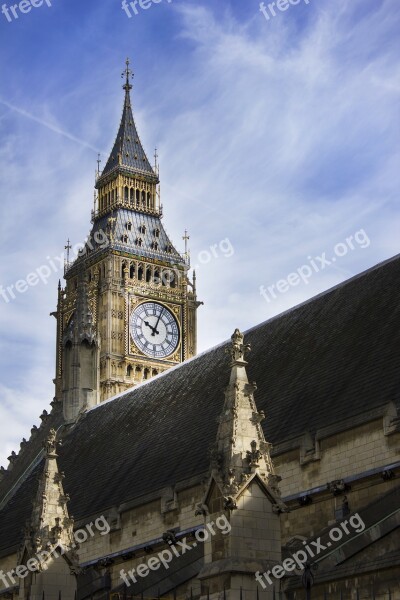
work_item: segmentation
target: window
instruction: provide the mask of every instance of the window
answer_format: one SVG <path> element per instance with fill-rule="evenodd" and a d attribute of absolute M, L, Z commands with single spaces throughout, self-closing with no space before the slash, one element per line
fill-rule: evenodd
<path fill-rule="evenodd" d="M 158 242 L 154 242 L 156 241 L 152 242 L 151 246 L 153 250 L 157 250 L 159 249 L 159 245 Z"/>
<path fill-rule="evenodd" d="M 155 234 L 153 235 L 157 238 L 159 238 L 160 234 L 160 229 L 156 228 L 153 233 Z"/>
<path fill-rule="evenodd" d="M 130 279 L 134 279 L 135 277 L 135 266 L 133 263 L 130 267 Z"/>
<path fill-rule="evenodd" d="M 126 224 L 126 229 L 129 231 L 133 230 L 132 229 L 132 222 L 128 221 Z"/>
<path fill-rule="evenodd" d="M 146 226 L 143 224 L 139 226 L 139 232 L 143 234 L 147 233 L 146 232 Z"/>
<path fill-rule="evenodd" d="M 142 247 L 143 242 L 142 238 L 138 237 L 139 238 L 136 238 L 135 242 L 136 246 L 141 247 Z"/>
<path fill-rule="evenodd" d="M 128 236 L 125 234 L 124 233 L 121 237 L 121 241 L 124 243 L 128 243 Z"/>

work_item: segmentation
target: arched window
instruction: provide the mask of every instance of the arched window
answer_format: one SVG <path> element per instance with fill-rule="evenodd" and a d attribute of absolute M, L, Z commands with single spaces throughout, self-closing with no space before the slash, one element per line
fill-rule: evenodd
<path fill-rule="evenodd" d="M 124 191 L 124 199 L 127 204 L 129 200 L 129 190 L 127 186 L 125 186 Z"/>
<path fill-rule="evenodd" d="M 152 373 L 153 377 L 154 376 L 158 375 L 158 372 L 155 368 Z"/>
<path fill-rule="evenodd" d="M 156 285 L 160 284 L 160 273 L 159 269 L 155 269 L 154 274 L 154 278 L 153 280 Z"/>
<path fill-rule="evenodd" d="M 140 281 L 144 280 L 143 279 L 144 270 L 142 265 L 140 265 L 138 269 L 138 280 Z"/>
<path fill-rule="evenodd" d="M 135 265 L 133 264 L 131 264 L 130 269 L 130 278 L 133 279 L 135 278 Z"/>
<path fill-rule="evenodd" d="M 146 380 L 149 378 L 150 373 L 150 369 L 146 368 L 144 370 L 143 379 Z"/>
<path fill-rule="evenodd" d="M 140 192 L 137 188 L 136 193 L 136 206 L 139 207 L 140 205 Z"/>
<path fill-rule="evenodd" d="M 134 189 L 132 188 L 130 188 L 130 203 L 132 207 L 134 204 Z"/>
<path fill-rule="evenodd" d="M 148 284 L 151 280 L 151 267 L 148 266 L 146 269 L 146 281 Z"/>
<path fill-rule="evenodd" d="M 147 194 L 147 208 L 149 209 L 151 205 L 151 195 L 149 191 Z"/>
<path fill-rule="evenodd" d="M 139 226 L 139 232 L 143 234 L 147 233 L 146 232 L 146 226 L 143 224 Z"/>
<path fill-rule="evenodd" d="M 141 247 L 142 247 L 143 242 L 142 238 L 138 237 L 139 238 L 136 238 L 135 242 L 136 246 Z"/>
<path fill-rule="evenodd" d="M 145 191 L 142 191 L 142 207 L 145 208 L 146 204 L 146 196 Z"/>
<path fill-rule="evenodd" d="M 126 270 L 127 264 L 126 266 L 126 262 L 124 262 L 122 263 L 121 272 L 121 277 L 124 278 Z"/>
<path fill-rule="evenodd" d="M 126 372 L 127 377 L 130 378 L 132 375 L 133 367 L 130 365 L 128 365 Z"/>
<path fill-rule="evenodd" d="M 121 237 L 121 241 L 124 243 L 128 243 L 128 236 L 125 234 L 124 233 Z"/>

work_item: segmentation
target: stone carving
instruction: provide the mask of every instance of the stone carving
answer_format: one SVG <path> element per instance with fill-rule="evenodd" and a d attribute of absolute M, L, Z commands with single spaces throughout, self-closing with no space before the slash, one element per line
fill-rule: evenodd
<path fill-rule="evenodd" d="M 243 362 L 244 360 L 245 353 L 251 350 L 251 345 L 243 343 L 244 339 L 244 335 L 237 328 L 231 337 L 232 342 L 231 347 L 225 351 L 230 354 L 234 362 Z"/>
<path fill-rule="evenodd" d="M 226 496 L 228 497 L 224 497 L 224 509 L 227 510 L 235 510 L 237 509 L 237 505 L 236 502 L 232 496 Z"/>
<path fill-rule="evenodd" d="M 331 482 L 328 482 L 327 486 L 329 491 L 335 496 L 338 496 L 348 491 L 349 487 L 343 480 L 335 480 Z"/>
<path fill-rule="evenodd" d="M 52 427 L 49 432 L 48 436 L 46 439 L 43 443 L 43 448 L 44 448 L 47 455 L 54 455 L 56 451 L 56 432 Z"/>
<path fill-rule="evenodd" d="M 262 452 L 258 449 L 257 448 L 257 443 L 254 439 L 251 443 L 251 451 L 247 451 L 247 459 L 251 468 L 258 468 L 259 466 L 259 462 L 262 457 Z"/>

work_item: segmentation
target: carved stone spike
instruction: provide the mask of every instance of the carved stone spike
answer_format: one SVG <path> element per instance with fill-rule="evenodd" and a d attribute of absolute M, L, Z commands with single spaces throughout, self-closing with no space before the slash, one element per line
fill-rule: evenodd
<path fill-rule="evenodd" d="M 45 450 L 47 455 L 54 455 L 56 451 L 56 432 L 54 429 L 50 429 L 48 436 L 46 439 L 43 443 L 43 447 Z"/>
<path fill-rule="evenodd" d="M 237 505 L 235 501 L 231 496 L 226 496 L 228 497 L 224 497 L 224 509 L 227 510 L 235 510 L 237 509 Z"/>
<path fill-rule="evenodd" d="M 226 349 L 226 353 L 230 354 L 234 362 L 244 361 L 244 357 L 246 352 L 250 351 L 251 349 L 250 345 L 243 343 L 244 337 L 242 333 L 237 328 L 231 337 L 232 342 L 230 347 Z"/>

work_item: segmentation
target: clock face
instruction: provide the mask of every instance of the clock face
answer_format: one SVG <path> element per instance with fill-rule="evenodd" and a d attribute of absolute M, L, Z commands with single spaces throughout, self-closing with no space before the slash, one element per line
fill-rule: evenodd
<path fill-rule="evenodd" d="M 178 346 L 180 337 L 178 324 L 176 318 L 169 309 L 162 305 L 155 302 L 145 302 L 136 307 L 131 313 L 130 322 L 130 333 L 135 344 L 143 353 L 152 358 L 164 358 L 175 352 Z"/>

